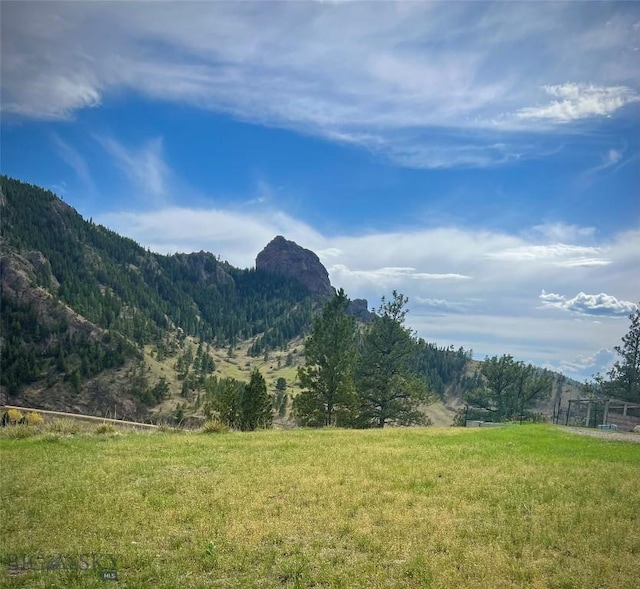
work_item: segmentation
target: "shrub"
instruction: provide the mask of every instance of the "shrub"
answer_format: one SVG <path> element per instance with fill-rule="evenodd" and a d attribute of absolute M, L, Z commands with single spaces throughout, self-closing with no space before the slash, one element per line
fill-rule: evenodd
<path fill-rule="evenodd" d="M 216 419 L 210 419 L 203 424 L 202 433 L 228 433 L 230 430 L 228 426 L 220 420 Z"/>
<path fill-rule="evenodd" d="M 40 413 L 36 412 L 29 412 L 26 416 L 27 424 L 30 426 L 36 426 L 40 425 L 44 423 L 44 420 Z"/>
<path fill-rule="evenodd" d="M 7 412 L 7 416 L 9 423 L 14 425 L 20 422 L 24 417 L 24 416 L 21 411 L 20 411 L 16 409 L 9 409 Z"/>
<path fill-rule="evenodd" d="M 103 422 L 103 423 L 97 426 L 95 432 L 98 434 L 112 434 L 117 433 L 117 430 L 115 426 L 110 423 Z"/>
<path fill-rule="evenodd" d="M 0 430 L 0 438 L 13 439 L 19 439 L 31 437 L 37 434 L 38 431 L 25 425 L 11 425 L 13 426 L 2 428 Z"/>
<path fill-rule="evenodd" d="M 73 435 L 81 432 L 81 428 L 78 422 L 74 420 L 70 419 L 54 419 L 48 427 L 48 431 L 65 435 Z"/>

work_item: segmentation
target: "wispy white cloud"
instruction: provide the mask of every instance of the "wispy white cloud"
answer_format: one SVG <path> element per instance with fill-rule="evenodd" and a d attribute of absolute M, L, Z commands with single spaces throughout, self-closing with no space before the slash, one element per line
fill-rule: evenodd
<path fill-rule="evenodd" d="M 261 179 L 256 182 L 255 193 L 250 199 L 245 202 L 245 205 L 249 206 L 256 205 L 261 205 L 273 200 L 277 192 L 271 184 L 263 179 Z"/>
<path fill-rule="evenodd" d="M 337 280 L 342 281 L 355 278 L 377 284 L 382 288 L 386 287 L 390 284 L 396 283 L 400 279 L 404 279 L 430 281 L 449 281 L 468 280 L 472 277 L 466 275 L 455 273 L 439 273 L 421 272 L 412 267 L 385 267 L 368 270 L 354 270 L 342 264 L 335 264 L 328 267 L 331 275 L 336 277 Z"/>
<path fill-rule="evenodd" d="M 623 168 L 633 163 L 637 164 L 640 154 L 636 149 L 631 148 L 626 142 L 620 142 L 614 147 L 610 147 L 604 151 L 594 154 L 589 167 L 577 178 L 585 191 L 598 182 L 605 182 L 613 175 L 617 173 Z"/>
<path fill-rule="evenodd" d="M 51 137 L 57 154 L 65 163 L 73 169 L 79 180 L 83 183 L 84 187 L 94 194 L 96 193 L 96 187 L 87 162 L 80 152 L 74 147 L 60 138 L 57 134 L 53 133 Z"/>
<path fill-rule="evenodd" d="M 582 227 L 577 225 L 558 222 L 547 222 L 547 223 L 536 225 L 532 228 L 535 233 L 531 234 L 534 238 L 541 237 L 547 241 L 565 243 L 572 243 L 579 240 L 583 241 L 596 235 L 596 227 Z"/>
<path fill-rule="evenodd" d="M 415 309 L 417 305 L 420 312 L 431 313 L 449 314 L 450 313 L 461 313 L 466 312 L 472 307 L 472 301 L 455 301 L 444 299 L 439 299 L 417 296 L 412 299 L 412 304 Z"/>
<path fill-rule="evenodd" d="M 610 149 L 605 156 L 604 159 L 603 165 L 606 165 L 608 167 L 615 165 L 620 162 L 623 156 L 622 151 L 615 149 Z"/>
<path fill-rule="evenodd" d="M 609 116 L 623 107 L 631 103 L 640 101 L 640 93 L 626 86 L 611 86 L 607 87 L 588 84 L 564 83 L 566 84 L 544 86 L 544 92 L 556 99 L 542 106 L 526 107 L 519 109 L 516 114 L 517 118 L 525 120 L 548 120 L 555 123 L 567 123 L 577 120 L 599 116 Z"/>
<path fill-rule="evenodd" d="M 449 137 L 433 138 L 429 140 L 419 140 L 409 137 L 397 135 L 392 143 L 383 147 L 383 151 L 389 159 L 400 166 L 419 169 L 442 169 L 454 167 L 485 168 L 517 161 L 531 155 L 533 151 L 530 146 L 487 142 L 486 136 L 482 135 L 479 141 L 477 135 L 474 141 L 467 140 L 461 145 L 455 138 Z"/>
<path fill-rule="evenodd" d="M 48 3 L 7 3 L 3 8 L 2 30 L 3 112 L 36 118 L 66 118 L 79 109 L 98 106 L 112 95 L 131 91 L 154 100 L 171 101 L 233 115 L 244 120 L 291 129 L 364 146 L 399 165 L 418 168 L 477 167 L 504 164 L 539 153 L 518 136 L 519 131 L 554 132 L 554 126 L 611 117 L 639 98 L 640 86 L 636 54 L 628 48 L 637 42 L 637 8 L 632 4 L 546 3 L 542 5 L 522 3 L 377 3 L 374 11 L 362 3 Z M 509 134 L 506 139 L 496 140 L 496 134 Z"/>
<path fill-rule="evenodd" d="M 593 258 L 583 257 L 581 258 L 570 259 L 559 261 L 556 264 L 559 266 L 569 268 L 586 267 L 590 267 L 607 266 L 612 262 L 610 260 L 601 258 Z"/>
<path fill-rule="evenodd" d="M 539 245 L 525 245 L 493 252 L 487 253 L 487 257 L 498 260 L 504 260 L 534 263 L 550 263 L 557 266 L 569 268 L 574 267 L 605 266 L 610 264 L 610 260 L 602 256 L 604 249 L 600 247 L 585 246 L 560 243 Z"/>
<path fill-rule="evenodd" d="M 3 102 L 3 110 L 8 113 L 20 115 L 31 118 L 47 120 L 69 120 L 77 110 L 99 106 L 103 100 L 99 88 L 80 76 L 65 76 L 58 74 L 39 73 L 36 77 L 31 78 L 26 74 L 21 90 L 21 94 L 26 96 L 26 100 L 22 98 L 9 99 Z"/>
<path fill-rule="evenodd" d="M 544 363 L 542 367 L 552 370 L 558 371 L 570 377 L 580 380 L 587 380 L 599 373 L 603 375 L 609 371 L 618 356 L 612 348 L 602 348 L 590 354 L 580 354 L 574 357 L 559 361 Z"/>
<path fill-rule="evenodd" d="M 605 316 L 616 317 L 624 317 L 635 311 L 636 307 L 634 303 L 629 301 L 619 300 L 615 297 L 604 293 L 596 294 L 587 294 L 583 292 L 579 292 L 575 297 L 567 299 L 564 295 L 553 293 L 548 293 L 543 290 L 539 297 L 543 305 L 585 315 Z"/>
<path fill-rule="evenodd" d="M 582 176 L 586 179 L 592 179 L 597 175 L 601 173 L 607 173 L 618 170 L 638 158 L 638 153 L 628 153 L 626 147 L 621 147 L 619 148 L 610 148 L 606 153 L 602 154 L 598 163 L 587 170 Z"/>
<path fill-rule="evenodd" d="M 141 148 L 129 148 L 111 137 L 96 136 L 96 139 L 105 150 L 114 160 L 116 164 L 140 193 L 155 205 L 165 204 L 169 195 L 168 183 L 169 179 L 169 169 L 164 159 L 163 150 L 163 141 L 161 137 L 150 140 Z"/>

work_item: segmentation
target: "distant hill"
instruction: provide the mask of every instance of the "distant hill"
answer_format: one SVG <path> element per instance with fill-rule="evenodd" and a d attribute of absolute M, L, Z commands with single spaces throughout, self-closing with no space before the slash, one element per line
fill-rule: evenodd
<path fill-rule="evenodd" d="M 207 395 L 225 379 L 246 380 L 253 367 L 262 370 L 278 400 L 276 423 L 287 424 L 287 402 L 298 391 L 296 368 L 304 362 L 303 341 L 315 313 L 335 291 L 317 255 L 278 235 L 258 254 L 255 269 L 238 269 L 209 252 L 163 255 L 148 251 L 134 241 L 82 217 L 50 191 L 0 175 L 0 213 L 3 227 L 0 237 L 0 402 L 58 410 L 144 419 L 184 416 L 201 419 L 205 412 Z M 419 339 L 416 349 L 416 367 L 443 402 L 437 418 L 444 423 L 459 405 L 464 391 L 475 384 L 471 358 L 463 349 L 441 348 Z M 348 311 L 363 323 L 372 319 L 366 300 L 353 300 Z"/>

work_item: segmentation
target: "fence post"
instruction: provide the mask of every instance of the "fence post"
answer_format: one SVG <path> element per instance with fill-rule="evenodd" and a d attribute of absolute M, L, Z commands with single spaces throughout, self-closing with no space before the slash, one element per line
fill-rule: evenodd
<path fill-rule="evenodd" d="M 603 419 L 603 425 L 606 425 L 608 421 L 609 406 L 610 400 L 611 399 L 607 399 L 605 402 L 604 412 Z"/>

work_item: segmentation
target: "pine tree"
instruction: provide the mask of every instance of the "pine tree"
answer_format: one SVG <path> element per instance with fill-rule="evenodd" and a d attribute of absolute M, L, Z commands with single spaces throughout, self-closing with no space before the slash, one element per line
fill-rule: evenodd
<path fill-rule="evenodd" d="M 267 392 L 266 382 L 257 368 L 251 374 L 250 382 L 245 385 L 240 402 L 241 421 L 240 426 L 243 431 L 251 431 L 260 428 L 269 428 L 272 424 L 272 401 Z"/>
<path fill-rule="evenodd" d="M 350 412 L 354 406 L 353 375 L 355 355 L 356 327 L 355 318 L 345 315 L 349 302 L 344 290 L 340 289 L 336 295 L 326 304 L 321 314 L 315 318 L 311 334 L 305 343 L 305 366 L 298 369 L 299 380 L 304 390 L 294 400 L 293 406 L 296 417 L 301 424 L 311 426 L 340 425 L 343 414 Z"/>
<path fill-rule="evenodd" d="M 502 421 L 515 419 L 528 413 L 538 400 L 546 398 L 551 394 L 552 384 L 552 375 L 546 371 L 542 371 L 530 364 L 525 365 L 522 361 L 515 361 L 511 355 L 502 355 L 484 359 L 480 372 L 483 378 L 480 382 L 480 386 L 475 390 L 467 394 L 466 399 L 470 407 L 481 410 L 479 416 L 488 415 L 492 421 Z"/>
<path fill-rule="evenodd" d="M 205 409 L 205 413 L 210 417 L 215 412 L 220 420 L 231 428 L 238 429 L 241 427 L 241 402 L 244 391 L 246 385 L 232 378 L 228 377 L 220 379 L 213 377 L 206 380 L 206 388 L 207 400 Z"/>
<path fill-rule="evenodd" d="M 416 373 L 414 369 L 416 349 L 412 333 L 404 324 L 406 313 L 404 307 L 409 300 L 397 291 L 393 291 L 393 299 L 389 301 L 382 298 L 381 305 L 364 335 L 356 366 L 356 387 L 360 404 L 360 413 L 358 417 L 358 425 L 366 427 L 382 427 L 389 422 L 401 425 L 420 424 L 425 423 L 425 417 L 418 409 L 419 404 L 429 401 L 429 395 L 426 384 Z"/>
<path fill-rule="evenodd" d="M 629 316 L 631 324 L 629 330 L 622 339 L 623 346 L 615 346 L 614 349 L 620 357 L 614 364 L 608 374 L 610 381 L 603 383 L 604 391 L 608 395 L 635 402 L 640 402 L 640 302 L 636 311 Z"/>

